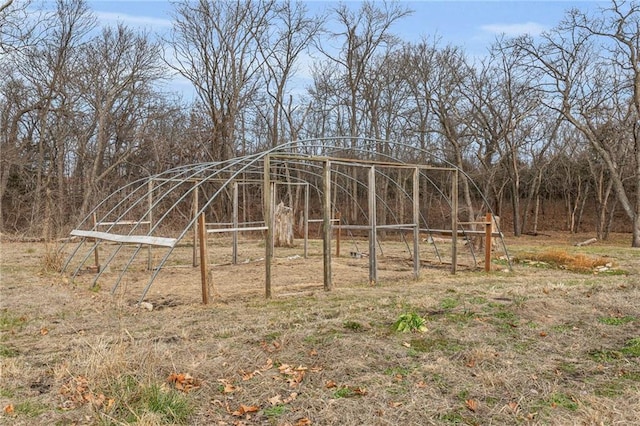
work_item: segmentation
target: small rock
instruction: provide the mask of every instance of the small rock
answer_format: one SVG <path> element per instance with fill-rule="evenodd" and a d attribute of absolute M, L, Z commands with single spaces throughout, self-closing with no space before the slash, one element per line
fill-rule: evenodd
<path fill-rule="evenodd" d="M 145 309 L 149 311 L 151 311 L 153 310 L 153 306 L 151 303 L 147 302 L 141 302 L 139 305 L 140 308 Z"/>

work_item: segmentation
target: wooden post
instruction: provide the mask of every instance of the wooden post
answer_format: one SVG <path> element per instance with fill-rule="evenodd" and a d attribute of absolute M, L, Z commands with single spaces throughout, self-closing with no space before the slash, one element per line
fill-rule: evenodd
<path fill-rule="evenodd" d="M 452 174 L 451 202 L 451 216 L 452 238 L 452 255 L 451 273 L 454 274 L 457 272 L 457 242 L 458 214 L 458 171 L 459 170 L 455 169 Z"/>
<path fill-rule="evenodd" d="M 202 296 L 202 300 L 205 305 L 209 303 L 208 286 L 208 271 L 207 236 L 206 228 L 205 223 L 205 214 L 201 213 L 198 219 L 198 225 L 200 249 L 200 264 L 201 280 Z"/>
<path fill-rule="evenodd" d="M 238 224 L 238 182 L 234 180 L 233 185 L 233 219 L 233 228 L 237 230 L 232 231 L 232 264 L 237 264 L 238 248 L 238 230 L 237 232 Z"/>
<path fill-rule="evenodd" d="M 338 224 L 336 235 L 336 257 L 340 257 L 340 253 L 341 235 L 341 226 L 340 228 L 341 222 L 341 212 L 339 211 L 337 212 L 336 213 L 336 220 Z"/>
<path fill-rule="evenodd" d="M 485 271 L 490 273 L 491 269 L 491 263 L 492 241 L 492 235 L 493 231 L 492 220 L 492 214 L 487 212 L 485 220 L 486 221 L 485 226 Z"/>
<path fill-rule="evenodd" d="M 267 299 L 271 298 L 271 265 L 273 250 L 273 234 L 272 211 L 272 185 L 270 179 L 270 156 L 266 154 L 264 158 L 263 183 L 263 196 L 264 210 L 263 215 L 266 227 L 265 254 L 265 296 Z"/>
<path fill-rule="evenodd" d="M 100 241 L 98 239 L 94 239 L 95 244 L 94 253 L 94 257 L 96 272 L 100 272 L 99 253 L 98 247 L 99 247 L 98 241 Z M 97 216 L 95 211 L 93 214 L 93 221 L 94 227 L 93 225 L 94 230 L 98 231 L 97 220 Z"/>
<path fill-rule="evenodd" d="M 330 291 L 332 288 L 331 265 L 331 210 L 331 164 L 329 160 L 325 160 L 323 174 L 323 258 L 324 291 Z"/>
<path fill-rule="evenodd" d="M 413 173 L 413 222 L 414 226 L 413 235 L 413 252 L 414 274 L 416 281 L 419 277 L 420 269 L 420 264 L 419 235 L 420 231 L 419 212 L 419 170 L 416 166 Z"/>
<path fill-rule="evenodd" d="M 375 285 L 377 281 L 377 258 L 376 254 L 377 238 L 377 213 L 376 196 L 375 173 L 375 165 L 369 168 L 368 185 L 368 198 L 369 220 L 370 229 L 369 244 L 369 285 Z"/>
<path fill-rule="evenodd" d="M 305 186 L 304 210 L 303 217 L 304 225 L 303 223 L 304 229 L 304 258 L 306 259 L 308 256 L 308 251 L 309 221 L 309 185 L 308 182 Z"/>
<path fill-rule="evenodd" d="M 148 210 L 149 232 L 150 236 L 153 228 L 153 188 L 154 190 L 153 180 L 149 180 L 148 187 Z M 151 271 L 153 267 L 152 262 L 152 246 L 150 243 L 148 246 L 148 253 L 147 270 Z"/>
<path fill-rule="evenodd" d="M 198 242 L 198 220 L 194 220 L 193 231 L 193 239 L 192 262 L 192 266 L 194 267 L 198 266 L 197 246 Z M 199 190 L 197 183 L 194 183 L 192 212 L 193 216 L 193 220 L 197 218 L 199 208 L 198 195 Z"/>

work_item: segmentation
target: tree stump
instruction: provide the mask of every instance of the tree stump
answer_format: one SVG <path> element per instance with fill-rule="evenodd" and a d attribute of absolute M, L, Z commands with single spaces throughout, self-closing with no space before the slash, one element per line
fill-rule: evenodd
<path fill-rule="evenodd" d="M 293 211 L 291 207 L 285 206 L 283 202 L 280 202 L 276 208 L 275 213 L 274 246 L 279 247 L 293 247 L 294 243 L 293 232 Z"/>

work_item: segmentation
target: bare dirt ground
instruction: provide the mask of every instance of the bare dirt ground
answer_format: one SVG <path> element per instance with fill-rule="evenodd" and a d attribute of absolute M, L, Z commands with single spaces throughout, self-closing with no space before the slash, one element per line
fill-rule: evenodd
<path fill-rule="evenodd" d="M 323 292 L 320 242 L 313 242 L 308 260 L 301 257 L 301 248 L 277 249 L 273 270 L 273 298 L 265 301 L 263 249 L 259 242 L 243 241 L 239 265 L 229 265 L 229 248 L 225 241 L 213 241 L 211 256 L 214 300 L 207 307 L 201 304 L 199 269 L 191 266 L 191 247 L 184 247 L 169 261 L 170 267 L 162 271 L 146 297 L 153 311 L 135 306 L 149 278 L 145 259 L 137 259 L 112 295 L 122 262 L 117 263 L 98 280 L 98 288 L 89 288 L 95 275 L 84 271 L 75 278 L 50 271 L 56 248 L 38 243 L 1 243 L 0 287 L 0 424 L 15 425 L 87 424 L 320 425 L 443 425 L 464 424 L 589 425 L 640 424 L 640 250 L 629 248 L 630 235 L 614 235 L 611 240 L 583 247 L 572 246 L 592 235 L 560 235 L 506 239 L 510 255 L 518 261 L 511 272 L 505 272 L 505 261 L 495 256 L 492 273 L 463 268 L 453 276 L 446 265 L 425 264 L 417 281 L 412 278 L 412 266 L 401 244 L 383 243 L 378 285 L 369 286 L 367 258 L 351 258 L 348 252 L 364 248 L 345 244 L 342 257 L 332 260 L 334 290 Z M 604 267 L 577 272 L 537 256 L 552 253 L 603 259 Z M 393 326 L 403 313 L 425 319 L 426 332 L 398 333 Z"/>

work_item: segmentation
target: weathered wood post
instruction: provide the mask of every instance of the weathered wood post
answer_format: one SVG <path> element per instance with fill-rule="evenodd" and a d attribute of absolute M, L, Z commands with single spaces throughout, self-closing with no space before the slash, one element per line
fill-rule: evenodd
<path fill-rule="evenodd" d="M 336 213 L 336 218 L 335 218 L 338 225 L 337 227 L 336 234 L 336 257 L 340 257 L 341 236 L 341 226 L 340 228 L 341 222 L 341 212 L 339 211 L 337 212 Z"/>
<path fill-rule="evenodd" d="M 99 248 L 98 239 L 93 239 L 95 243 L 94 253 L 94 257 L 96 272 L 100 272 L 99 253 Z M 98 228 L 97 215 L 95 211 L 93 214 L 93 229 L 98 232 Z"/>
<path fill-rule="evenodd" d="M 309 226 L 309 184 L 307 183 L 305 184 L 304 207 L 303 219 L 304 223 L 303 225 L 304 227 L 304 258 L 307 259 L 308 255 L 308 248 Z"/>
<path fill-rule="evenodd" d="M 264 158 L 263 183 L 263 195 L 264 211 L 263 215 L 266 229 L 265 252 L 265 296 L 267 299 L 271 298 L 271 265 L 273 250 L 273 236 L 272 203 L 272 187 L 270 179 L 270 156 L 267 154 Z"/>
<path fill-rule="evenodd" d="M 329 292 L 332 288 L 331 265 L 331 235 L 332 231 L 331 220 L 332 213 L 331 204 L 331 164 L 328 159 L 324 161 L 323 178 L 323 262 L 324 290 Z"/>
<path fill-rule="evenodd" d="M 375 173 L 375 165 L 369 168 L 368 185 L 368 198 L 369 220 L 370 231 L 369 242 L 369 284 L 374 286 L 377 282 L 377 258 L 376 254 L 377 238 L 377 214 L 376 196 Z"/>
<path fill-rule="evenodd" d="M 452 238 L 452 256 L 451 273 L 454 274 L 457 272 L 457 248 L 458 214 L 458 170 L 454 168 L 452 175 L 451 202 L 451 216 Z"/>
<path fill-rule="evenodd" d="M 232 208 L 233 210 L 232 214 L 233 214 L 232 224 L 234 231 L 232 231 L 232 264 L 237 264 L 238 254 L 238 220 L 239 222 L 238 213 L 238 201 L 239 197 L 238 190 L 238 182 L 234 179 L 232 193 L 233 200 L 233 204 Z"/>
<path fill-rule="evenodd" d="M 153 193 L 154 187 L 152 178 L 148 183 L 148 210 L 149 232 L 150 236 L 153 228 Z M 148 249 L 147 270 L 151 271 L 153 267 L 152 263 L 152 244 L 147 244 Z"/>
<path fill-rule="evenodd" d="M 419 169 L 416 167 L 413 172 L 413 223 L 414 227 L 413 232 L 413 252 L 414 274 L 416 281 L 419 277 L 420 269 L 420 261 L 419 238 L 420 229 L 419 214 Z"/>
<path fill-rule="evenodd" d="M 193 196 L 192 203 L 192 216 L 194 220 L 193 231 L 193 239 L 192 262 L 192 266 L 194 267 L 198 266 L 197 246 L 198 240 L 198 221 L 196 217 L 198 213 L 199 207 L 198 193 L 199 191 L 197 182 L 194 182 Z"/>
<path fill-rule="evenodd" d="M 485 271 L 490 273 L 491 269 L 491 261 L 492 241 L 493 225 L 492 227 L 493 220 L 491 213 L 487 213 L 485 217 Z"/>
<path fill-rule="evenodd" d="M 200 267 L 201 277 L 202 299 L 204 305 L 209 304 L 208 285 L 208 270 L 207 235 L 205 223 L 205 216 L 204 212 L 199 215 L 198 222 L 200 253 Z"/>

